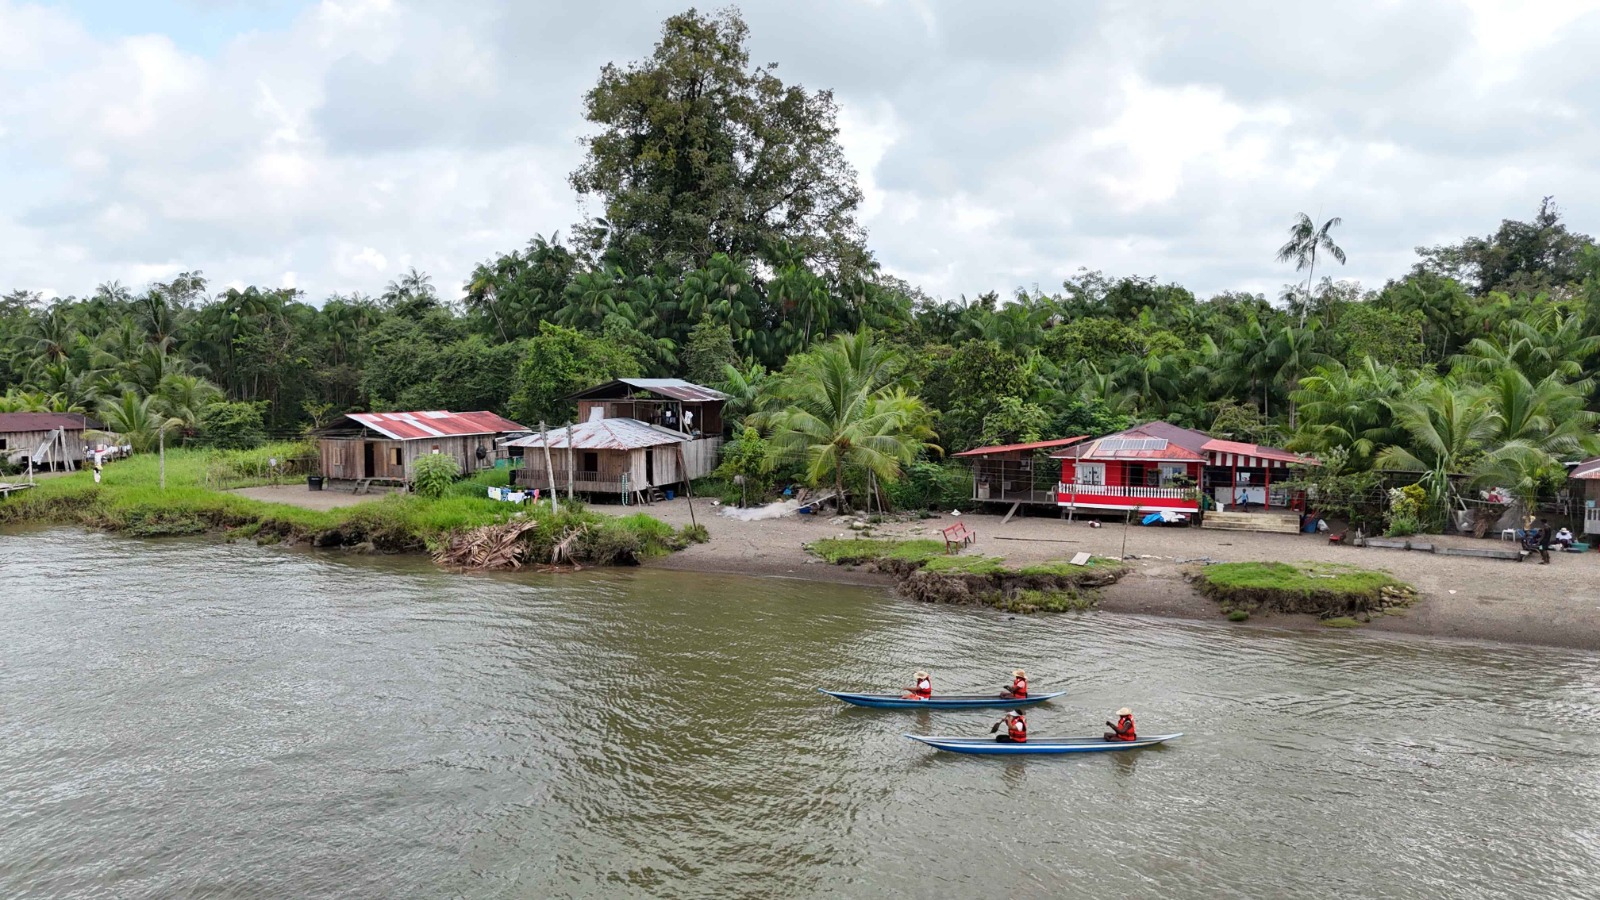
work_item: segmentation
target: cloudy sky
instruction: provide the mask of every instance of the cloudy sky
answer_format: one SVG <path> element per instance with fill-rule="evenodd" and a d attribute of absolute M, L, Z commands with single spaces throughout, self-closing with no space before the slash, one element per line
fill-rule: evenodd
<path fill-rule="evenodd" d="M 780 62 L 781 77 L 837 92 L 845 144 L 863 179 L 870 244 L 886 269 L 946 298 L 1037 285 L 1048 292 L 1080 267 L 1180 281 L 1203 294 L 1231 289 L 1276 293 L 1294 275 L 1272 258 L 1294 213 L 1344 217 L 1337 235 L 1350 260 L 1337 274 L 1375 286 L 1409 268 L 1413 247 L 1491 231 L 1503 217 L 1526 218 L 1552 193 L 1575 229 L 1600 233 L 1600 0 L 1347 0 L 1334 4 L 1279 0 L 984 3 L 958 0 L 753 0 L 743 3 L 755 60 Z M 0 287 L 79 295 L 112 278 L 133 286 L 200 268 L 214 283 L 299 287 L 315 302 L 332 292 L 374 292 L 410 265 L 451 291 L 477 263 L 540 234 L 564 232 L 584 214 L 565 178 L 580 160 L 581 98 L 604 62 L 648 55 L 662 19 L 688 5 L 647 0 L 65 0 L 0 0 Z"/>

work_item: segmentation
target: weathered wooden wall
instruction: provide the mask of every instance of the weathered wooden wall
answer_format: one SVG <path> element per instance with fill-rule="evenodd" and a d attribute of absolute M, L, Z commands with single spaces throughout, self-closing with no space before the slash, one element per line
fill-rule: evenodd
<path fill-rule="evenodd" d="M 0 458 L 7 458 L 18 452 L 25 452 L 30 455 L 52 437 L 54 429 L 42 431 L 0 433 L 0 441 L 4 442 L 0 450 Z M 82 430 L 67 430 L 64 434 L 64 451 L 61 443 L 57 443 L 52 456 L 47 454 L 46 459 L 53 459 L 57 465 L 68 463 L 75 467 L 82 463 L 85 458 L 83 450 L 84 444 Z"/>

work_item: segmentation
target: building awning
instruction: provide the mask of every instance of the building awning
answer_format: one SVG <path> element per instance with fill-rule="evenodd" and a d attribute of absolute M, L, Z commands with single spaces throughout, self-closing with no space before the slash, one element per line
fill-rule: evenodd
<path fill-rule="evenodd" d="M 1289 451 L 1253 444 L 1215 439 L 1205 443 L 1204 448 L 1210 455 L 1210 463 L 1217 466 L 1255 468 L 1283 468 L 1289 465 L 1318 465 L 1319 461 L 1312 457 L 1295 454 Z"/>
<path fill-rule="evenodd" d="M 1086 439 L 1084 435 L 1070 438 L 976 448 L 953 454 L 954 457 L 974 457 L 994 455 L 1010 452 L 1046 449 L 1066 446 Z"/>

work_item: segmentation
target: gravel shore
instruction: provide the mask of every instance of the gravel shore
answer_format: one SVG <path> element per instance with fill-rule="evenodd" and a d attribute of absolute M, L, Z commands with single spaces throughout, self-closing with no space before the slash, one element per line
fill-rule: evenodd
<path fill-rule="evenodd" d="M 1081 552 L 1126 559 L 1135 571 L 1102 595 L 1101 611 L 1221 620 L 1214 604 L 1198 595 L 1183 577 L 1184 568 L 1205 561 L 1327 561 L 1386 571 L 1418 588 L 1422 599 L 1402 615 L 1381 616 L 1362 630 L 1600 650 L 1600 553 L 1552 555 L 1552 565 L 1540 565 L 1536 558 L 1520 563 L 1328 544 L 1326 537 L 1142 526 L 1109 521 L 1101 528 L 1048 516 L 1020 517 L 1002 525 L 1000 516 L 963 512 L 959 518 L 979 535 L 971 552 L 1000 557 L 1013 565 L 1059 559 Z M 826 565 L 802 550 L 807 541 L 853 534 L 842 520 L 829 516 L 797 516 L 748 523 L 723 516 L 706 500 L 696 500 L 695 519 L 707 528 L 712 540 L 650 564 L 680 570 L 742 574 L 888 587 L 893 580 L 880 574 Z M 933 537 L 958 518 L 946 513 L 931 520 L 885 523 L 872 529 L 876 537 Z M 681 498 L 643 509 L 676 526 L 690 523 L 688 502 Z M 1436 535 L 1425 539 L 1440 546 L 1511 547 L 1491 540 Z M 1253 617 L 1251 623 L 1319 627 L 1308 617 Z M 595 505 L 592 510 L 617 514 L 639 512 L 641 508 Z"/>

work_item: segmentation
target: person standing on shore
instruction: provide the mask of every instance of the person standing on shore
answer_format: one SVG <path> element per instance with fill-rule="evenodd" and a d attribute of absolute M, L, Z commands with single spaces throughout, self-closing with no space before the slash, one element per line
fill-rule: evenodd
<path fill-rule="evenodd" d="M 1539 534 L 1538 541 L 1538 547 L 1541 559 L 1541 564 L 1549 564 L 1550 560 L 1549 551 L 1552 541 L 1552 531 L 1548 520 L 1541 518 L 1538 523 Z"/>

